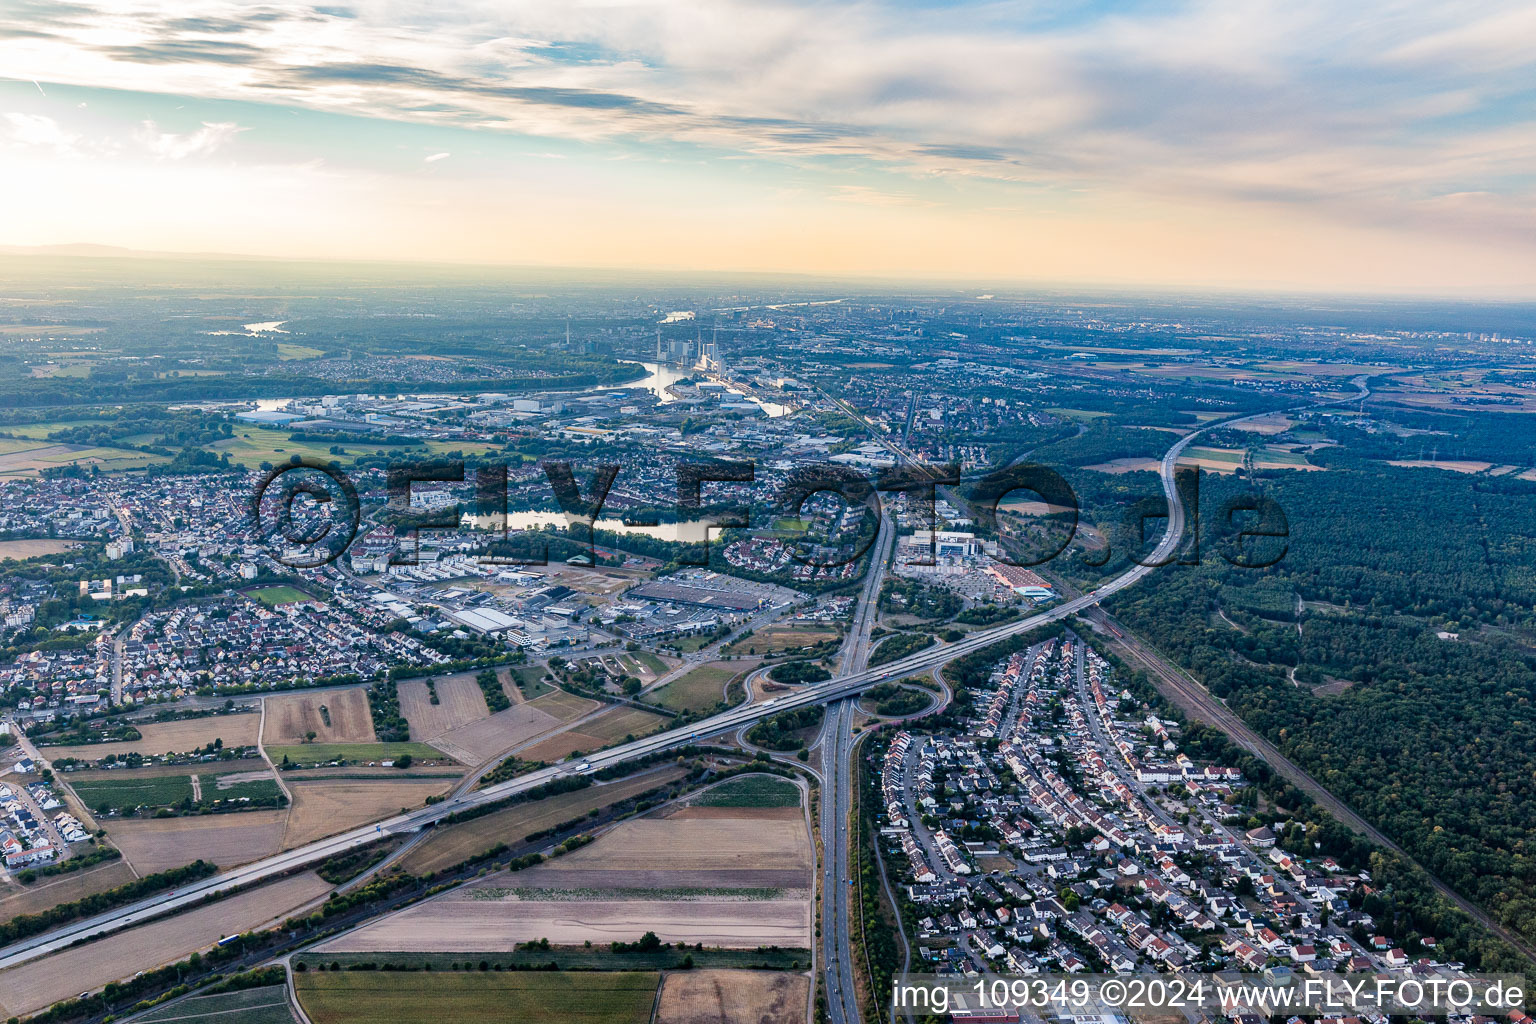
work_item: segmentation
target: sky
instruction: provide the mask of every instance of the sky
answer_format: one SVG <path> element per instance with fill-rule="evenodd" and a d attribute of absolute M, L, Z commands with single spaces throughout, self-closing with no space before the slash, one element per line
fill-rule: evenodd
<path fill-rule="evenodd" d="M 104 244 L 144 250 L 333 259 L 375 259 L 1193 288 L 1536 296 L 1536 4 L 1517 2 L 1241 0 L 1162 4 L 1089 0 L 850 3 L 738 0 L 380 0 L 323 4 L 112 0 L 0 0 L 0 245 Z"/>

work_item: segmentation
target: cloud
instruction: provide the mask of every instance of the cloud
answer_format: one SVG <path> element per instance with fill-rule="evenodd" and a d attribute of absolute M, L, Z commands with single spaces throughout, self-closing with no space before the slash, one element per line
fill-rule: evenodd
<path fill-rule="evenodd" d="M 431 163 L 437 162 L 446 159 L 452 155 L 448 152 L 441 152 L 429 155 L 424 158 L 424 162 Z"/>
<path fill-rule="evenodd" d="M 1214 197 L 1387 223 L 1396 218 L 1449 218 L 1437 196 L 1478 191 L 1525 222 L 1536 138 L 1529 102 L 1536 18 L 1523 0 L 1474 0 L 1451 6 L 1412 0 L 1193 0 L 1148 6 L 951 4 L 937 5 L 820 4 L 806 0 L 718 0 L 701 8 L 662 0 L 447 0 L 313 7 L 287 0 L 252 6 L 230 0 L 184 0 L 171 18 L 149 0 L 16 0 L 0 18 L 0 65 L 10 75 L 78 84 L 284 104 L 352 115 L 569 139 L 672 143 L 860 176 L 870 164 L 922 181 L 934 177 L 1199 203 Z M 195 135 L 166 149 L 193 154 L 228 141 Z M 841 202 L 889 202 L 894 193 L 854 189 L 835 196 Z"/>
<path fill-rule="evenodd" d="M 55 120 L 47 116 L 25 113 L 10 112 L 0 116 L 6 128 L 5 141 L 21 147 L 59 152 L 74 152 L 82 139 L 78 134 L 66 130 Z"/>
<path fill-rule="evenodd" d="M 860 185 L 844 185 L 838 187 L 835 193 L 828 197 L 833 201 L 876 206 L 915 206 L 932 204 L 905 194 L 886 192 Z"/>
<path fill-rule="evenodd" d="M 135 138 L 154 158 L 168 160 L 181 160 L 191 157 L 209 155 L 220 149 L 245 129 L 233 122 L 203 123 L 198 130 L 184 135 L 162 131 L 153 120 L 145 120 L 135 134 Z"/>

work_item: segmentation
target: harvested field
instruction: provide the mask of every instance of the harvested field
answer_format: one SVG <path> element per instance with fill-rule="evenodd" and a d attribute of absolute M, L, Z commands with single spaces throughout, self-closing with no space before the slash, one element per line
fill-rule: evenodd
<path fill-rule="evenodd" d="M 130 819 L 108 822 L 109 836 L 141 875 L 183 866 L 201 858 L 227 869 L 279 852 L 289 812 L 285 810 L 259 810 L 238 813 L 155 819 Z"/>
<path fill-rule="evenodd" d="M 754 948 L 760 945 L 805 946 L 810 940 L 811 921 L 809 900 L 700 900 L 680 901 L 642 900 L 521 901 L 514 899 L 438 899 L 379 920 L 317 947 L 321 951 L 359 952 L 417 950 L 441 952 L 506 952 L 523 942 L 545 938 L 556 944 L 607 943 L 613 941 L 635 941 L 651 930 L 663 941 L 733 948 Z"/>
<path fill-rule="evenodd" d="M 433 743 L 456 760 L 471 766 L 477 766 L 513 747 L 533 740 L 564 724 L 563 720 L 540 709 L 537 701 L 519 704 L 480 720 L 434 737 Z"/>
<path fill-rule="evenodd" d="M 261 717 L 253 712 L 135 725 L 143 737 L 136 741 L 49 747 L 44 750 L 49 758 L 71 757 L 95 760 L 111 755 L 120 755 L 135 752 L 148 756 L 169 753 L 186 753 L 203 747 L 217 739 L 222 739 L 225 747 L 230 748 L 255 744 Z"/>
<path fill-rule="evenodd" d="M 422 807 L 427 797 L 447 792 L 456 780 L 440 778 L 389 780 L 306 780 L 291 774 L 285 779 L 294 797 L 286 832 L 282 841 L 284 850 L 399 813 L 402 808 L 413 809 Z"/>
<path fill-rule="evenodd" d="M 797 808 L 684 808 L 665 818 L 644 818 L 622 822 L 591 844 L 562 857 L 514 874 L 500 873 L 474 883 L 468 888 L 507 886 L 584 890 L 660 888 L 778 889 L 807 890 L 811 883 L 811 853 L 802 812 Z"/>
<path fill-rule="evenodd" d="M 565 722 L 569 722 L 601 707 L 599 702 L 560 690 L 556 690 L 529 701 L 530 705 Z"/>
<path fill-rule="evenodd" d="M 370 743 L 376 740 L 364 688 L 360 686 L 307 694 L 301 693 L 276 695 L 265 698 L 267 718 L 263 742 L 267 746 L 303 743 L 308 732 L 315 731 L 317 743 Z"/>
<path fill-rule="evenodd" d="M 631 734 L 637 738 L 655 731 L 665 723 L 666 719 L 661 715 L 626 706 L 616 706 L 601 713 L 582 725 L 582 731 L 607 743 L 622 739 Z"/>
<path fill-rule="evenodd" d="M 439 1024 L 443 1021 L 465 1024 L 642 1024 L 650 1021 L 659 976 L 648 972 L 577 973 L 526 972 L 401 974 L 370 972 L 308 972 L 294 976 L 299 1001 L 313 1024 Z"/>
<path fill-rule="evenodd" d="M 473 673 L 461 673 L 434 680 L 432 685 L 439 699 L 439 704 L 431 704 L 429 686 L 423 679 L 398 683 L 400 709 L 410 726 L 410 738 L 414 741 L 428 742 L 449 731 L 486 718 L 490 711 Z"/>
<path fill-rule="evenodd" d="M 805 1024 L 810 979 L 802 974 L 768 971 L 724 970 L 692 970 L 667 973 L 664 978 L 655 1024 L 721 1024 L 726 1021 L 746 1024 Z"/>
<path fill-rule="evenodd" d="M 1125 473 L 1146 471 L 1151 472 L 1157 472 L 1160 467 L 1159 461 L 1155 459 L 1135 457 L 1127 457 L 1110 460 L 1109 462 L 1085 466 L 1087 470 L 1116 475 Z"/>
<path fill-rule="evenodd" d="M 116 860 L 80 871 L 53 877 L 43 877 L 29 886 L 12 885 L 0 887 L 0 921 L 7 921 L 19 915 L 37 913 L 59 904 L 77 900 L 131 881 L 136 877 L 131 867 L 124 860 Z"/>
<path fill-rule="evenodd" d="M 511 807 L 459 824 L 440 829 L 403 859 L 400 867 L 413 874 L 424 875 L 447 868 L 502 842 L 512 845 L 522 841 L 527 834 L 545 829 L 682 777 L 684 772 L 675 766 L 663 770 Z"/>
<path fill-rule="evenodd" d="M 0 541 L 0 561 L 25 559 L 43 555 L 59 554 L 71 550 L 80 545 L 78 541 L 54 539 L 23 539 Z"/>
<path fill-rule="evenodd" d="M 1389 465 L 1405 468 L 1430 468 L 1466 474 L 1475 474 L 1484 472 L 1490 469 L 1493 464 L 1488 462 L 1465 460 L 1439 460 L 1435 461 L 1421 460 L 1388 460 Z"/>
<path fill-rule="evenodd" d="M 309 871 L 168 918 L 131 929 L 0 972 L 0 1015 L 22 1015 L 147 969 L 184 958 L 192 952 L 211 946 L 221 937 L 253 929 L 285 915 L 328 891 L 331 887 Z"/>
<path fill-rule="evenodd" d="M 605 745 L 606 741 L 578 730 L 561 733 L 522 751 L 520 755 L 530 761 L 556 762 L 572 754 L 593 750 Z"/>

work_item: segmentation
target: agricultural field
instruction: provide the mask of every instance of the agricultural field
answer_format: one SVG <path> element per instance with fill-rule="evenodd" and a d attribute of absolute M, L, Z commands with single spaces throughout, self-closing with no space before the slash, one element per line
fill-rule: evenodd
<path fill-rule="evenodd" d="M 349 952 L 412 950 L 439 952 L 505 951 L 522 942 L 546 938 L 558 945 L 636 940 L 651 930 L 664 941 L 730 948 L 807 947 L 811 936 L 811 846 L 800 807 L 715 807 L 680 807 L 669 814 L 623 821 L 587 846 L 520 872 L 498 872 L 359 928 L 324 945 L 322 949 Z"/>
<path fill-rule="evenodd" d="M 748 671 L 737 664 L 728 662 L 712 662 L 698 666 L 679 678 L 646 695 L 651 702 L 675 711 L 708 711 L 724 701 L 727 683 Z"/>
<path fill-rule="evenodd" d="M 292 586 L 271 586 L 256 589 L 246 592 L 248 596 L 253 598 L 270 607 L 316 600 L 313 596 Z"/>
<path fill-rule="evenodd" d="M 280 850 L 289 814 L 288 810 L 257 810 L 238 813 L 165 818 L 128 819 L 109 822 L 109 838 L 142 875 L 186 865 L 200 858 L 228 869 L 276 853 Z"/>
<path fill-rule="evenodd" d="M 133 772 L 119 770 L 111 773 L 110 777 L 93 773 L 91 778 L 70 777 L 69 783 L 83 803 L 94 810 L 105 807 L 128 811 L 136 807 L 168 807 L 193 798 L 192 780 L 189 772 L 184 767 L 179 774 L 168 775 Z"/>
<path fill-rule="evenodd" d="M 290 849 L 312 841 L 399 813 L 403 809 L 416 809 L 423 806 L 427 798 L 447 792 L 456 780 L 452 778 L 350 779 L 308 779 L 301 773 L 290 773 L 285 780 L 294 797 L 283 842 L 283 849 Z"/>
<path fill-rule="evenodd" d="M 659 976 L 651 972 L 442 972 L 422 973 L 313 971 L 295 975 L 295 984 L 301 1005 L 313 1024 L 439 1024 L 443 1021 L 465 1024 L 639 1024 L 649 1024 Z"/>
<path fill-rule="evenodd" d="M 119 932 L 0 972 L 0 1014 L 7 1016 L 27 1014 L 146 969 L 183 959 L 192 952 L 211 946 L 224 936 L 258 928 L 275 919 L 279 920 L 326 893 L 331 887 L 312 872 L 303 872 L 183 913 Z"/>
<path fill-rule="evenodd" d="M 11 882 L 0 886 L 0 921 L 9 920 L 19 915 L 37 913 L 62 903 L 72 902 L 132 881 L 137 875 L 125 860 L 113 860 L 83 870 L 56 876 L 45 876 L 29 885 Z"/>
<path fill-rule="evenodd" d="M 100 467 L 103 472 L 123 471 L 161 464 L 170 461 L 166 457 L 130 449 L 55 443 L 47 441 L 29 442 L 8 440 L 0 448 L 0 477 L 29 477 L 39 475 L 41 470 L 76 465 Z"/>
<path fill-rule="evenodd" d="M 473 672 L 466 672 L 432 680 L 431 685 L 425 680 L 403 681 L 397 684 L 401 712 L 409 724 L 411 740 L 427 742 L 452 730 L 489 717 L 490 711 Z M 436 692 L 439 702 L 434 704 L 429 700 L 432 689 Z"/>
<path fill-rule="evenodd" d="M 59 554 L 81 546 L 79 541 L 55 539 L 21 539 L 0 541 L 0 561 L 21 560 L 40 556 Z"/>
<path fill-rule="evenodd" d="M 277 348 L 279 359 L 285 361 L 314 359 L 324 355 L 324 350 L 293 343 L 279 342 Z"/>
<path fill-rule="evenodd" d="M 637 738 L 647 735 L 661 727 L 667 721 L 663 716 L 627 706 L 615 706 L 607 709 L 582 724 L 579 728 L 554 736 L 522 752 L 525 759 L 553 762 L 571 754 L 588 752 L 608 745 L 631 735 Z"/>
<path fill-rule="evenodd" d="M 341 760 L 364 763 L 396 760 L 408 754 L 415 760 L 438 761 L 450 760 L 444 753 L 427 744 L 403 741 L 396 742 L 328 743 L 321 742 L 266 746 L 267 753 L 279 766 L 285 759 L 295 764 L 324 764 Z"/>
<path fill-rule="evenodd" d="M 120 755 L 136 752 L 146 756 L 170 753 L 185 753 L 205 747 L 216 739 L 222 739 L 225 748 L 255 745 L 261 717 L 254 712 L 177 720 L 160 723 L 134 724 L 141 735 L 141 740 L 51 747 L 45 751 L 50 758 L 70 757 L 95 760 L 111 755 Z"/>
<path fill-rule="evenodd" d="M 771 971 L 721 970 L 671 971 L 664 976 L 655 1024 L 718 1024 L 725 1021 L 758 1024 L 805 1024 L 811 980 L 806 975 Z"/>
<path fill-rule="evenodd" d="M 528 834 L 541 831 L 681 778 L 685 772 L 675 767 L 669 768 L 509 807 L 462 823 L 440 828 L 402 859 L 401 868 L 413 874 L 424 875 L 443 870 L 503 842 L 511 846 L 522 842 Z"/>
<path fill-rule="evenodd" d="M 263 765 L 262 769 L 243 772 L 203 773 L 198 774 L 198 789 L 201 800 L 206 803 L 215 800 L 235 801 L 244 799 L 255 800 L 268 800 L 280 796 L 280 790 L 269 769 Z"/>
<path fill-rule="evenodd" d="M 539 737 L 602 706 L 598 702 L 555 691 L 433 737 L 434 744 L 454 758 L 468 765 L 477 766 L 517 746 L 535 741 Z M 478 688 L 471 677 L 469 681 L 485 706 Z"/>
<path fill-rule="evenodd" d="M 314 744 L 343 744 L 374 743 L 375 737 L 365 687 L 358 686 L 308 693 L 282 694 L 264 697 L 266 720 L 262 742 L 267 747 L 302 744 L 310 731 L 315 733 Z"/>
<path fill-rule="evenodd" d="M 288 1003 L 286 986 L 275 985 L 207 996 L 194 996 L 174 1001 L 152 1009 L 136 1019 L 141 1024 L 248 1024 L 296 1024 Z"/>
<path fill-rule="evenodd" d="M 726 781 L 707 790 L 690 802 L 697 807 L 734 807 L 765 808 L 798 807 L 801 802 L 800 790 L 792 782 L 772 775 L 746 775 Z"/>

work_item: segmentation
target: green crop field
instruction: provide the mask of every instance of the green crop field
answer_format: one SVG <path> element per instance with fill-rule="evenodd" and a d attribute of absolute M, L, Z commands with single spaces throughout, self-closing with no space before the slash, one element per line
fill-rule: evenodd
<path fill-rule="evenodd" d="M 708 711 L 724 700 L 724 685 L 742 670 L 733 667 L 705 664 L 693 669 L 681 677 L 648 695 L 651 702 L 675 711 Z"/>
<path fill-rule="evenodd" d="M 83 802 L 92 809 L 107 806 L 122 809 L 144 806 L 157 807 L 173 805 L 193 796 L 189 775 L 165 775 L 133 778 L 125 773 L 123 778 L 102 778 L 73 782 L 73 787 Z"/>
<path fill-rule="evenodd" d="M 243 798 L 269 800 L 279 795 L 280 791 L 275 781 L 270 778 L 266 779 L 233 783 L 226 788 L 220 789 L 217 780 L 222 776 L 218 774 L 200 774 L 199 779 L 203 803 L 209 803 L 216 799 L 229 800 L 237 800 Z M 244 774 L 242 773 L 224 773 L 228 774 Z"/>
<path fill-rule="evenodd" d="M 440 1024 L 445 1020 L 460 1024 L 541 1024 L 648 1024 L 660 976 L 652 972 L 579 973 L 521 971 L 503 972 L 307 972 L 294 975 L 301 1005 L 314 1024 Z"/>
<path fill-rule="evenodd" d="M 248 596 L 255 598 L 270 607 L 291 603 L 315 600 L 312 596 L 296 588 L 288 586 L 273 586 L 253 590 L 248 592 Z"/>
<path fill-rule="evenodd" d="M 195 996 L 175 1001 L 156 1007 L 137 1019 L 145 1024 L 278 1024 L 294 1024 L 294 1019 L 287 1002 L 285 987 L 278 985 L 208 996 Z"/>
<path fill-rule="evenodd" d="M 364 761 L 394 760 L 408 753 L 414 759 L 447 760 L 447 755 L 427 744 L 416 742 L 401 742 L 377 743 L 318 743 L 266 747 L 268 754 L 275 763 L 281 763 L 285 757 L 295 764 L 324 763 L 337 760 Z"/>
<path fill-rule="evenodd" d="M 800 791 L 794 784 L 780 778 L 764 775 L 750 775 L 725 782 L 707 791 L 694 802 L 701 806 L 726 807 L 791 807 L 800 805 Z"/>

